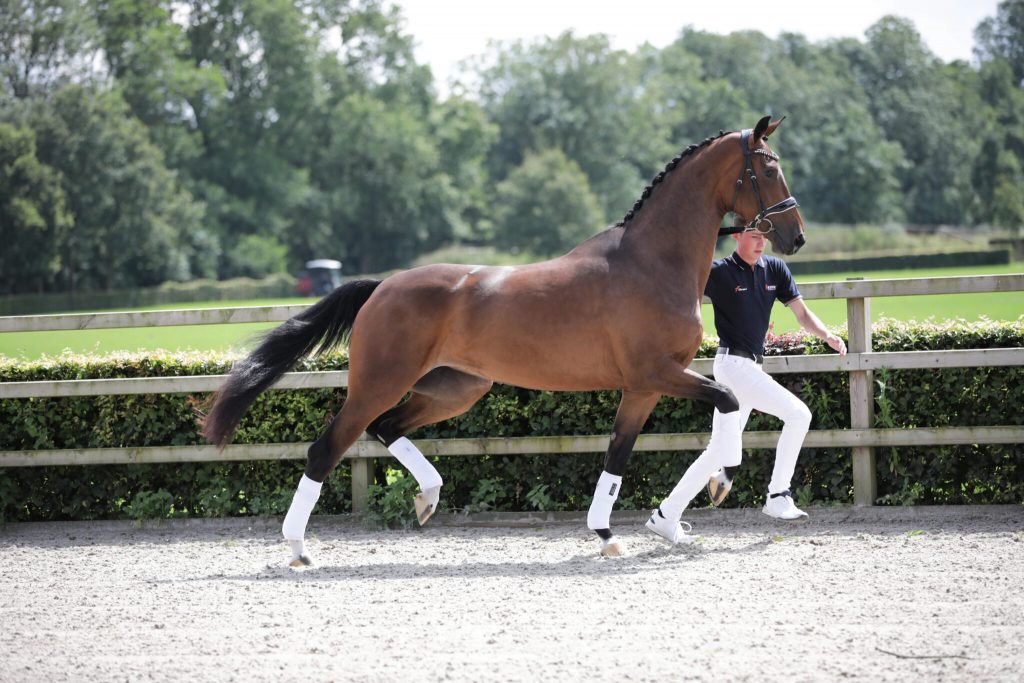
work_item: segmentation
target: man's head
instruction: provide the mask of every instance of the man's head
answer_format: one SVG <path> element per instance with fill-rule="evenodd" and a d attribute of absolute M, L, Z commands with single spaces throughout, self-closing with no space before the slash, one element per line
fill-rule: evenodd
<path fill-rule="evenodd" d="M 765 235 L 755 230 L 750 230 L 734 234 L 732 236 L 737 243 L 736 250 L 741 259 L 750 265 L 756 264 L 765 249 L 767 241 Z"/>

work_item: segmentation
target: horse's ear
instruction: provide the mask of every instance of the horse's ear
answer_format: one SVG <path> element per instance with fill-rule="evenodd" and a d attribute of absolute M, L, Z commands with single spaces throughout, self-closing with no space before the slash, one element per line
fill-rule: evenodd
<path fill-rule="evenodd" d="M 755 139 L 759 139 L 759 131 L 762 131 L 762 124 L 764 124 L 763 133 L 761 137 L 766 138 L 771 135 L 786 117 L 784 116 L 776 121 L 768 124 L 769 117 L 765 117 L 759 121 L 755 130 Z"/>
<path fill-rule="evenodd" d="M 765 116 L 757 123 L 754 129 L 753 136 L 753 140 L 760 140 L 765 134 L 769 130 L 770 116 Z"/>

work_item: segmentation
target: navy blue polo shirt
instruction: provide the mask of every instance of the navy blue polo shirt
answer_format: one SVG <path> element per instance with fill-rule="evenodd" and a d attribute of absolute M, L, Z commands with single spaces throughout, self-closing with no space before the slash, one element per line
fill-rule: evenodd
<path fill-rule="evenodd" d="M 731 256 L 714 261 L 704 293 L 712 300 L 715 324 L 719 337 L 719 346 L 738 349 L 759 355 L 763 354 L 765 336 L 769 325 L 772 306 L 776 300 L 788 304 L 801 296 L 787 264 L 777 257 L 762 255 L 754 266 L 747 264 L 735 251 Z"/>

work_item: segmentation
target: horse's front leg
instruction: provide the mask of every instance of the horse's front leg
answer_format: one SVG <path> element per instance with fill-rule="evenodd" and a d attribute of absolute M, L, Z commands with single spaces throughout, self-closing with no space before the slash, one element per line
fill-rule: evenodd
<path fill-rule="evenodd" d="M 603 471 L 597 484 L 587 519 L 588 527 L 597 533 L 602 543 L 601 552 L 602 556 L 619 556 L 625 553 L 624 545 L 610 531 L 610 514 L 619 493 L 626 464 L 637 437 L 648 417 L 660 398 L 659 393 L 624 391 L 618 409 Z"/>

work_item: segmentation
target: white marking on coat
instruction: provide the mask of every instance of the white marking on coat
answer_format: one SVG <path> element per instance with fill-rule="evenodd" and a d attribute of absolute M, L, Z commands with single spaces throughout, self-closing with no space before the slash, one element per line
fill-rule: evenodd
<path fill-rule="evenodd" d="M 506 278 L 516 270 L 514 266 L 503 266 L 499 267 L 495 267 L 489 275 L 480 281 L 479 285 L 482 291 L 487 294 L 494 293 L 499 289 Z"/>
<path fill-rule="evenodd" d="M 455 284 L 451 289 L 452 293 L 458 291 L 465 283 L 469 277 L 484 268 L 482 265 L 478 265 L 473 267 L 473 268 L 462 276 Z"/>

